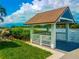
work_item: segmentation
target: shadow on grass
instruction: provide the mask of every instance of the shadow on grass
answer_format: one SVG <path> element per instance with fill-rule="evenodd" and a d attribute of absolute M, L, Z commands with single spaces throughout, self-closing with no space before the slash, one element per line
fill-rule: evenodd
<path fill-rule="evenodd" d="M 14 42 L 8 41 L 0 41 L 0 49 L 11 48 L 20 47 L 20 45 Z"/>
<path fill-rule="evenodd" d="M 68 51 L 68 52 L 73 50 L 79 48 L 79 43 L 71 42 L 64 41 L 58 40 L 57 40 L 56 44 L 56 48 L 64 51 Z"/>

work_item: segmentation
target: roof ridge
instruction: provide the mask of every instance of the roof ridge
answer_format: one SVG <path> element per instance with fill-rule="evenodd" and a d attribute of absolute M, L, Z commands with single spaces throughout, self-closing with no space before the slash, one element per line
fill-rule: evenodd
<path fill-rule="evenodd" d="M 70 7 L 68 6 L 64 6 L 66 7 L 62 7 L 51 10 L 46 11 L 38 13 L 36 14 L 39 14 L 52 11 L 60 9 L 65 9 Z"/>

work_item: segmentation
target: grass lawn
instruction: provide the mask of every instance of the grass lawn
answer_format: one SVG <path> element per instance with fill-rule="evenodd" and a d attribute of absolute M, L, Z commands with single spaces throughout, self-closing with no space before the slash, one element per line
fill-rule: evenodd
<path fill-rule="evenodd" d="M 49 55 L 50 57 L 51 53 L 43 50 L 39 48 L 31 46 L 19 40 L 13 40 L 11 41 L 0 41 L 0 59 L 46 59 Z"/>

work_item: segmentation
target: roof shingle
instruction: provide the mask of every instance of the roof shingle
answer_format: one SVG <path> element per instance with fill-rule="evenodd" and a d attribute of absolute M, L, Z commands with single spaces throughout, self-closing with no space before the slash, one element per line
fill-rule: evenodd
<path fill-rule="evenodd" d="M 26 24 L 37 24 L 50 23 L 55 23 L 62 14 L 63 14 L 67 7 L 62 7 L 64 8 L 61 8 L 53 10 L 40 13 L 39 13 L 33 17 L 28 21 L 27 20 Z"/>

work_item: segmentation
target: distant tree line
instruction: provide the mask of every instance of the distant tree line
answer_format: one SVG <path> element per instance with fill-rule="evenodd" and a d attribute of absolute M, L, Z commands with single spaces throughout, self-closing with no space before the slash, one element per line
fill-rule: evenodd
<path fill-rule="evenodd" d="M 79 24 L 70 24 L 70 27 L 73 28 L 79 28 Z"/>

